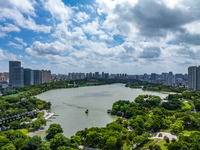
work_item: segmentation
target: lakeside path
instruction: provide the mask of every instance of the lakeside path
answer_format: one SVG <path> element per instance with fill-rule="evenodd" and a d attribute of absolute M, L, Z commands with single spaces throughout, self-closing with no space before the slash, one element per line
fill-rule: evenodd
<path fill-rule="evenodd" d="M 28 132 L 30 133 L 26 134 L 32 137 L 45 129 L 45 127 L 41 126 L 39 129 L 33 132 Z M 54 117 L 54 113 L 48 113 L 47 110 L 41 110 L 45 112 L 44 116 L 43 117 L 47 120 L 51 118 L 53 115 Z M 34 118 L 34 119 L 31 120 L 34 121 L 38 118 Z M 41 112 L 41 111 L 40 110 L 40 112 Z"/>
<path fill-rule="evenodd" d="M 157 131 L 156 136 L 149 138 L 152 139 L 156 139 L 154 138 L 158 139 L 162 139 L 163 141 L 165 135 L 167 138 L 168 136 L 169 140 L 175 139 L 178 140 L 177 136 L 170 133 L 162 132 L 158 132 Z M 159 134 L 162 134 L 161 138 L 160 136 L 159 138 Z"/>

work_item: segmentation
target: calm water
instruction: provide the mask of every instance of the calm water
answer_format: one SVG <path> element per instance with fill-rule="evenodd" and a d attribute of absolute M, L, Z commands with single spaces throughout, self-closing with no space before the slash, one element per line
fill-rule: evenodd
<path fill-rule="evenodd" d="M 96 86 L 76 88 L 66 89 L 61 89 L 49 91 L 37 96 L 39 98 L 43 100 L 50 101 L 52 104 L 52 112 L 55 112 L 58 116 L 46 125 L 46 129 L 48 129 L 50 123 L 57 123 L 61 125 L 64 131 L 64 135 L 68 137 L 74 135 L 77 131 L 82 130 L 85 128 L 96 127 L 102 127 L 106 126 L 106 124 L 111 122 L 115 120 L 115 117 L 111 116 L 107 114 L 107 109 L 111 109 L 114 102 L 120 100 L 128 100 L 133 101 L 138 95 L 145 94 L 157 95 L 164 98 L 168 95 L 156 92 L 143 91 L 140 89 L 134 89 L 126 88 L 124 84 L 114 84 L 110 85 Z M 45 135 L 45 131 L 38 134 L 42 137 L 46 136 Z M 85 113 L 86 109 L 90 110 L 88 114 Z"/>

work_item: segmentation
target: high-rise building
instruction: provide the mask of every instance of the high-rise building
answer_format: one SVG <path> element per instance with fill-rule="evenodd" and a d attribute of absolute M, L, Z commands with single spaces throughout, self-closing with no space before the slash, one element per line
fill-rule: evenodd
<path fill-rule="evenodd" d="M 51 71 L 49 70 L 42 70 L 42 83 L 46 83 L 51 82 Z"/>
<path fill-rule="evenodd" d="M 34 84 L 41 84 L 42 82 L 42 71 L 40 70 L 35 70 L 33 71 L 34 73 Z"/>
<path fill-rule="evenodd" d="M 25 68 L 24 71 L 24 85 L 33 85 L 34 83 L 34 71 L 28 68 Z"/>
<path fill-rule="evenodd" d="M 190 66 L 188 69 L 188 85 L 189 89 L 194 90 L 198 89 L 197 88 L 197 72 L 198 74 L 197 70 L 197 66 Z"/>
<path fill-rule="evenodd" d="M 102 72 L 102 79 L 105 79 L 105 74 L 106 73 Z"/>
<path fill-rule="evenodd" d="M 175 77 L 168 76 L 167 78 L 166 76 L 166 84 L 164 85 L 173 86 L 175 85 Z"/>
<path fill-rule="evenodd" d="M 169 72 L 169 76 L 172 77 L 173 76 L 173 72 Z"/>
<path fill-rule="evenodd" d="M 19 61 L 9 61 L 9 85 L 13 87 L 20 87 L 24 86 L 24 75 L 23 68 L 21 66 L 21 62 Z"/>
<path fill-rule="evenodd" d="M 95 77 L 96 78 L 100 78 L 99 72 L 95 72 L 94 78 Z"/>
<path fill-rule="evenodd" d="M 104 75 L 106 80 L 107 79 L 109 78 L 109 73 L 105 73 Z"/>

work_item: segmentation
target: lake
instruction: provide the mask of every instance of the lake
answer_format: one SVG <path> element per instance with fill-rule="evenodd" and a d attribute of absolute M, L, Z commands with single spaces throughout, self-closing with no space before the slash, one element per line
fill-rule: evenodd
<path fill-rule="evenodd" d="M 64 135 L 67 137 L 74 135 L 77 131 L 82 130 L 85 128 L 96 127 L 105 127 L 109 123 L 115 120 L 117 117 L 107 114 L 107 109 L 111 109 L 113 103 L 119 100 L 128 100 L 133 101 L 139 95 L 149 94 L 150 95 L 156 95 L 164 98 L 168 95 L 157 92 L 143 91 L 140 89 L 136 89 L 126 88 L 124 84 L 111 84 L 113 85 L 91 86 L 76 88 L 62 89 L 52 90 L 41 94 L 35 97 L 43 100 L 51 102 L 52 106 L 51 111 L 58 115 L 52 121 L 47 123 L 46 131 L 51 123 L 56 123 L 61 125 L 64 131 Z M 45 130 L 37 134 L 38 135 L 44 138 L 45 134 Z M 87 109 L 89 110 L 88 114 L 84 113 Z"/>

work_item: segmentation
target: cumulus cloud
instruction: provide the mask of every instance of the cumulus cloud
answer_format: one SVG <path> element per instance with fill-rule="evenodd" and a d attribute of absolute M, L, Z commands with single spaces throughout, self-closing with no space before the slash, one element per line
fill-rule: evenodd
<path fill-rule="evenodd" d="M 0 30 L 6 32 L 10 32 L 15 31 L 16 32 L 20 32 L 19 26 L 18 28 L 16 25 L 14 25 L 9 23 L 5 23 L 5 26 L 1 26 L 0 24 Z"/>
<path fill-rule="evenodd" d="M 18 42 L 24 46 L 27 46 L 27 43 L 23 42 L 23 39 L 18 37 L 15 37 L 15 40 L 19 41 Z"/>
<path fill-rule="evenodd" d="M 160 48 L 158 47 L 149 47 L 145 48 L 140 56 L 140 58 L 150 58 L 148 59 L 153 58 L 158 58 L 160 56 L 161 52 Z"/>
<path fill-rule="evenodd" d="M 1 3 L 5 3 L 2 5 L 1 4 L 0 15 L 0 21 L 2 21 L 7 22 L 5 21 L 11 20 L 16 24 L 14 30 L 15 31 L 19 31 L 19 28 L 16 26 L 19 26 L 25 29 L 33 30 L 37 32 L 51 33 L 50 32 L 50 31 L 52 27 L 50 26 L 40 25 L 36 24 L 36 23 L 32 17 L 31 19 L 31 16 L 36 17 L 34 6 L 35 2 L 34 0 L 16 0 L 12 1 L 10 0 L 6 1 L 6 2 L 1 0 L 0 4 Z M 3 28 L 3 30 L 11 31 L 11 27 L 13 27 L 15 26 L 7 23 L 8 26 Z M 23 15 L 28 15 L 28 17 L 27 18 Z"/>
<path fill-rule="evenodd" d="M 35 16 L 36 14 L 35 15 L 35 10 L 33 5 L 36 4 L 35 0 L 5 0 L 7 1 L 3 0 L 0 0 L 0 8 L 5 8 L 5 7 L 9 8 L 16 9 L 23 13 Z"/>
<path fill-rule="evenodd" d="M 0 49 L 0 60 L 17 60 L 18 57 L 12 53 L 10 53 L 6 50 Z"/>
<path fill-rule="evenodd" d="M 73 12 L 73 10 L 69 7 L 64 4 L 62 0 L 42 0 L 43 4 L 45 9 L 49 11 L 54 19 L 60 21 L 67 21 L 69 20 L 71 15 Z"/>
<path fill-rule="evenodd" d="M 22 49 L 24 47 L 22 45 L 14 43 L 15 42 L 9 42 L 8 46 L 12 46 L 17 49 Z"/>
<path fill-rule="evenodd" d="M 26 52 L 34 56 L 43 57 L 43 56 L 58 55 L 62 55 L 66 54 L 66 52 L 70 51 L 70 47 L 67 47 L 69 46 L 63 44 L 63 43 L 57 41 L 52 43 L 42 43 L 38 41 L 35 41 L 31 46 L 30 48 L 26 48 Z"/>
<path fill-rule="evenodd" d="M 89 19 L 89 15 L 88 15 L 84 12 L 78 12 L 78 14 L 76 14 L 76 18 L 75 21 L 79 23 L 87 21 Z"/>

